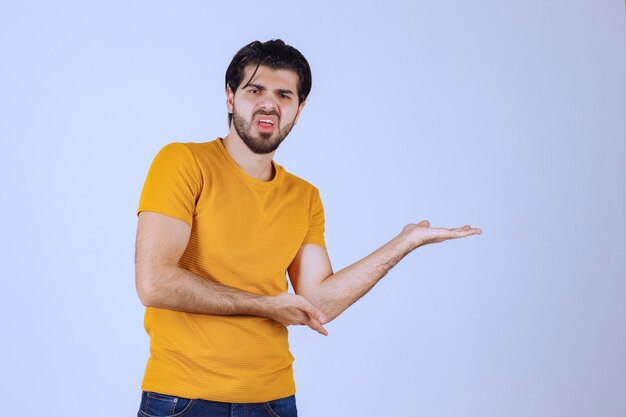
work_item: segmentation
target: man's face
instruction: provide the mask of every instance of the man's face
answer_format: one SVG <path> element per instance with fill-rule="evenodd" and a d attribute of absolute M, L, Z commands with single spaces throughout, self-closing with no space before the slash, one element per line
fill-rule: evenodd
<path fill-rule="evenodd" d="M 299 79 L 297 74 L 290 70 L 274 70 L 265 66 L 260 66 L 251 81 L 250 77 L 254 72 L 256 65 L 250 65 L 245 67 L 242 81 L 236 93 L 227 88 L 227 101 L 228 111 L 233 114 L 233 125 L 237 133 L 252 152 L 259 154 L 265 154 L 273 152 L 286 137 L 297 120 L 305 102 L 299 104 L 297 87 Z"/>

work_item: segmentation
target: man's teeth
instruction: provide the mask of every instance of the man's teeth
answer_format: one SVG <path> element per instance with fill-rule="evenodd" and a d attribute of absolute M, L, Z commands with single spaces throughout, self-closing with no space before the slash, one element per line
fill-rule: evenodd
<path fill-rule="evenodd" d="M 268 123 L 272 125 L 273 125 L 273 121 L 268 119 L 261 119 L 260 122 L 263 123 Z"/>

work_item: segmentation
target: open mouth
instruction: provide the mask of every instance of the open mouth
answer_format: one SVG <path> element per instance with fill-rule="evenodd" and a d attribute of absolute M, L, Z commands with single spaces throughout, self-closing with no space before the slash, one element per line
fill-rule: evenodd
<path fill-rule="evenodd" d="M 262 116 L 258 118 L 257 122 L 257 126 L 260 131 L 265 132 L 270 132 L 274 130 L 275 124 L 275 120 L 271 118 Z"/>

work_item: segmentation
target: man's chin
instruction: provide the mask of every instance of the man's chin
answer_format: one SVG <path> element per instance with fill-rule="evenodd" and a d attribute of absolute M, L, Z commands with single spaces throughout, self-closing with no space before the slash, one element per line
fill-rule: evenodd
<path fill-rule="evenodd" d="M 259 136 L 262 140 L 266 140 L 266 141 L 271 139 L 273 135 L 273 132 L 259 132 Z"/>
<path fill-rule="evenodd" d="M 276 139 L 272 139 L 272 134 L 267 137 L 263 137 L 266 136 L 261 134 L 259 138 L 255 138 L 251 140 L 244 140 L 244 142 L 251 151 L 256 154 L 267 154 L 272 152 L 276 150 L 282 141 Z"/>

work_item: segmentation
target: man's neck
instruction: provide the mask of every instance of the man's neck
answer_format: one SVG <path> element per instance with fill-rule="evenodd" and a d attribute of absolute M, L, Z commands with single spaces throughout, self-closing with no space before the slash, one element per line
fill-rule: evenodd
<path fill-rule="evenodd" d="M 253 178 L 263 181 L 269 181 L 275 176 L 272 161 L 275 151 L 267 154 L 256 154 L 251 151 L 236 132 L 231 131 L 222 141 L 228 153 L 241 169 Z"/>

